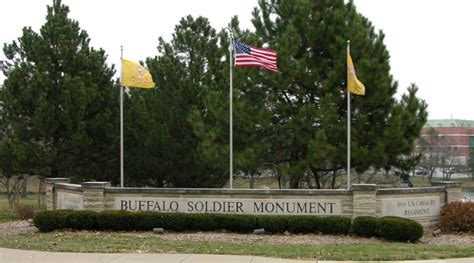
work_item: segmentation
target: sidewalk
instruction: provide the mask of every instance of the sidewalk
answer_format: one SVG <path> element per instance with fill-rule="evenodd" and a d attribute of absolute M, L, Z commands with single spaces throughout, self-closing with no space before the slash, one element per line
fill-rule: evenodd
<path fill-rule="evenodd" d="M 0 248 L 0 263 L 49 263 L 68 263 L 85 262 L 89 263 L 96 262 L 106 263 L 104 262 L 119 263 L 142 262 L 177 263 L 220 263 L 222 262 L 229 263 L 306 263 L 315 261 L 305 261 L 281 259 L 270 258 L 249 256 L 219 255 L 193 254 L 138 254 L 116 253 L 75 253 L 53 252 L 31 251 L 12 249 Z"/>
<path fill-rule="evenodd" d="M 341 261 L 326 261 L 304 260 L 296 260 L 251 256 L 219 255 L 193 254 L 137 254 L 115 253 L 76 253 L 54 252 L 31 251 L 12 249 L 0 248 L 0 263 L 64 263 L 89 262 L 93 263 L 98 262 L 103 263 L 107 262 L 116 263 L 145 262 L 174 263 L 219 263 L 223 262 L 228 263 L 307 263 L 312 262 L 335 263 L 341 263 Z M 464 258 L 460 259 L 428 260 L 402 261 L 387 261 L 384 263 L 392 262 L 415 263 L 470 263 L 474 262 L 474 258 Z M 345 261 L 348 262 L 357 262 L 355 261 Z"/>

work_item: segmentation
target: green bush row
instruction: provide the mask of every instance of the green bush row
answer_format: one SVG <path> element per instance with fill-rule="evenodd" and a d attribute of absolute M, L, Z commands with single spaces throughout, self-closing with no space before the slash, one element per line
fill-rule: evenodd
<path fill-rule="evenodd" d="M 293 233 L 348 234 L 352 227 L 352 232 L 359 236 L 372 237 L 381 237 L 388 240 L 403 241 L 417 241 L 423 234 L 423 227 L 415 221 L 396 217 L 385 217 L 381 218 L 369 217 L 357 217 L 351 225 L 351 218 L 335 216 L 326 217 L 304 216 L 265 216 L 218 214 L 196 214 L 174 213 L 143 212 L 111 211 L 96 212 L 90 211 L 56 210 L 39 212 L 33 219 L 34 224 L 40 231 L 45 232 L 64 229 L 85 230 L 130 231 L 148 231 L 158 227 L 174 231 L 209 231 L 224 230 L 241 233 L 250 233 L 255 229 L 264 228 L 267 233 L 282 233 L 287 231 Z"/>
<path fill-rule="evenodd" d="M 351 226 L 351 218 L 334 216 L 328 217 L 300 216 L 264 216 L 242 215 L 218 214 L 196 214 L 174 213 L 143 212 L 111 211 L 96 212 L 90 211 L 55 210 L 53 211 L 44 211 L 37 214 L 33 220 L 35 226 L 42 232 L 46 232 L 63 229 L 88 230 L 131 231 L 148 231 L 158 227 L 174 231 L 208 231 L 225 230 L 233 232 L 247 233 L 251 232 L 255 229 L 264 228 L 266 232 L 273 233 L 282 233 L 286 231 L 293 233 L 347 234 L 350 230 Z"/>
<path fill-rule="evenodd" d="M 416 221 L 404 218 L 390 216 L 379 218 L 367 216 L 362 216 L 355 219 L 352 226 L 352 232 L 358 236 L 371 237 L 380 237 L 387 240 L 400 241 L 415 241 L 419 239 L 423 236 L 423 226 Z"/>

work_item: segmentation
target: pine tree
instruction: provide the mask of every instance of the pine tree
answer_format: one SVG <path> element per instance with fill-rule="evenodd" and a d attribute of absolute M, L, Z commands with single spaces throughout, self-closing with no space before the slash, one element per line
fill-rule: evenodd
<path fill-rule="evenodd" d="M 253 15 L 259 44 L 278 50 L 279 74 L 267 77 L 262 83 L 269 95 L 268 100 L 274 116 L 272 122 L 273 135 L 271 154 L 285 157 L 281 163 L 286 165 L 291 187 L 299 187 L 303 179 L 309 175 L 313 178 L 317 188 L 330 186 L 335 188 L 335 176 L 346 168 L 346 120 L 347 116 L 346 75 L 346 41 L 351 40 L 351 54 L 356 67 L 358 77 L 366 85 L 366 96 L 351 96 L 351 133 L 352 167 L 360 173 L 370 168 L 378 168 L 402 167 L 401 156 L 409 155 L 413 148 L 414 142 L 426 120 L 426 105 L 416 97 L 416 88 L 409 89 L 409 93 L 399 102 L 394 98 L 397 88 L 397 84 L 390 74 L 389 55 L 383 42 L 384 36 L 382 32 L 376 33 L 370 22 L 357 12 L 352 2 L 346 3 L 342 0 L 330 1 L 305 0 L 301 1 L 277 0 L 261 0 Z"/>
<path fill-rule="evenodd" d="M 3 62 L 2 69 L 7 78 L 0 92 L 2 131 L 2 143 L 10 145 L 29 145 L 21 148 L 27 153 L 39 157 L 28 162 L 28 171 L 16 170 L 17 173 L 27 172 L 38 173 L 54 177 L 69 177 L 85 179 L 110 180 L 116 177 L 118 121 L 118 88 L 113 82 L 114 69 L 106 66 L 106 55 L 102 49 L 98 50 L 90 47 L 90 40 L 86 31 L 81 30 L 77 21 L 68 18 L 69 8 L 62 4 L 60 0 L 54 0 L 52 6 L 47 7 L 46 22 L 37 33 L 26 26 L 18 40 L 4 46 L 4 50 L 7 60 Z"/>
<path fill-rule="evenodd" d="M 265 170 L 273 168 L 272 161 L 268 159 L 267 151 L 270 146 L 271 131 L 269 125 L 272 117 L 272 113 L 266 102 L 266 90 L 260 88 L 262 77 L 271 73 L 263 69 L 247 68 L 232 68 L 233 84 L 232 88 L 233 104 L 233 165 L 234 169 L 233 175 L 243 175 L 249 178 L 251 189 L 255 178 Z M 231 40 L 226 30 L 222 30 L 219 34 L 219 41 L 222 52 L 216 58 L 222 60 L 219 79 L 214 81 L 215 88 L 208 90 L 204 93 L 207 111 L 203 112 L 193 111 L 191 118 L 195 134 L 200 140 L 199 147 L 205 162 L 212 164 L 218 169 L 226 172 L 227 178 L 229 174 L 229 118 L 229 84 L 230 78 L 229 73 L 230 54 L 228 48 Z M 230 23 L 236 40 L 246 43 L 254 43 L 257 37 L 249 31 L 240 29 L 238 20 L 235 16 Z"/>
<path fill-rule="evenodd" d="M 125 141 L 127 151 L 126 156 L 126 168 L 127 178 L 136 184 L 149 184 L 158 186 L 191 187 L 220 187 L 225 183 L 226 177 L 221 165 L 225 158 L 219 148 L 214 148 L 205 137 L 221 136 L 215 133 L 226 132 L 221 129 L 205 129 L 202 123 L 218 117 L 221 113 L 210 114 L 214 110 L 219 110 L 224 108 L 216 105 L 226 103 L 225 98 L 221 98 L 221 89 L 225 89 L 225 85 L 221 85 L 225 80 L 222 75 L 223 66 L 221 59 L 225 50 L 218 46 L 218 36 L 206 18 L 188 16 L 180 20 L 170 42 L 159 39 L 158 56 L 147 59 L 147 65 L 157 85 L 156 89 L 148 91 L 138 90 L 131 90 L 129 99 L 125 102 L 126 116 L 125 120 L 126 132 Z M 214 162 L 215 158 L 222 162 Z"/>

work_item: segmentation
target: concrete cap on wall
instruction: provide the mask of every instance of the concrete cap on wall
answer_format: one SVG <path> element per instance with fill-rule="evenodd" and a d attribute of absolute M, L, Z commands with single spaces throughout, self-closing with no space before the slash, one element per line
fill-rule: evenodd
<path fill-rule="evenodd" d="M 229 189 L 207 188 L 152 188 L 114 187 L 110 187 L 105 190 L 108 194 L 109 193 L 145 194 L 143 193 L 152 194 L 201 194 L 205 195 L 209 194 L 226 195 L 275 195 L 304 195 L 317 196 L 340 195 L 346 195 L 350 194 L 350 190 L 342 189 Z"/>
<path fill-rule="evenodd" d="M 45 183 L 53 184 L 54 183 L 70 183 L 71 179 L 69 178 L 45 178 Z"/>
<path fill-rule="evenodd" d="M 431 182 L 431 185 L 433 186 L 437 186 L 454 187 L 460 187 L 462 186 L 462 182 L 452 181 L 434 181 L 436 182 Z"/>
<path fill-rule="evenodd" d="M 110 182 L 84 182 L 81 184 L 82 188 L 102 188 L 109 187 L 111 186 Z"/>
<path fill-rule="evenodd" d="M 352 184 L 351 186 L 351 190 L 356 191 L 375 191 L 377 188 L 376 184 Z"/>

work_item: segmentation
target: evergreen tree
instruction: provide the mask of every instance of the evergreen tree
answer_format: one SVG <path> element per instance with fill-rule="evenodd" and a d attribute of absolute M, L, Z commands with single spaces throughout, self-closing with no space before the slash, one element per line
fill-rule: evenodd
<path fill-rule="evenodd" d="M 54 177 L 68 177 L 85 179 L 111 180 L 116 178 L 117 171 L 118 145 L 117 141 L 118 119 L 118 88 L 112 79 L 115 70 L 106 66 L 106 56 L 103 50 L 90 47 L 90 40 L 87 33 L 79 27 L 78 22 L 68 18 L 69 8 L 62 4 L 60 0 L 54 0 L 52 6 L 47 7 L 46 21 L 38 33 L 26 26 L 18 40 L 3 46 L 7 60 L 2 63 L 2 70 L 7 77 L 0 92 L 2 132 L 2 144 L 10 146 L 2 148 L 16 147 L 20 156 L 32 155 L 39 157 L 28 160 L 28 166 L 18 165 L 14 172 L 21 173 L 38 173 Z M 12 162 L 22 162 L 25 158 L 13 158 Z"/>
<path fill-rule="evenodd" d="M 233 68 L 232 72 L 233 84 L 232 88 L 233 104 L 233 159 L 234 175 L 244 175 L 250 179 L 250 185 L 252 189 L 254 180 L 265 169 L 271 168 L 272 161 L 268 159 L 267 151 L 270 146 L 271 131 L 269 126 L 272 113 L 266 102 L 266 90 L 261 88 L 262 77 L 271 73 L 262 69 L 248 68 Z M 210 89 L 203 93 L 208 111 L 202 112 L 194 110 L 191 118 L 195 134 L 200 140 L 199 147 L 205 162 L 215 165 L 221 170 L 226 171 L 228 179 L 229 163 L 229 91 L 229 73 L 230 53 L 228 49 L 230 42 L 227 30 L 220 31 L 220 46 L 224 53 L 217 56 L 223 57 L 220 71 L 222 75 L 219 80 L 215 89 Z M 254 43 L 257 37 L 249 31 L 240 29 L 238 20 L 235 16 L 230 23 L 236 40 L 246 43 Z"/>
<path fill-rule="evenodd" d="M 407 164 L 401 157 L 410 154 L 414 140 L 418 135 L 426 119 L 426 105 L 416 97 L 416 88 L 410 88 L 409 94 L 404 96 L 400 102 L 395 100 L 397 85 L 390 74 L 389 55 L 383 43 L 384 36 L 382 32 L 376 33 L 370 22 L 357 12 L 352 2 L 346 3 L 342 0 L 327 0 L 323 1 L 307 0 L 298 1 L 280 0 L 259 0 L 259 7 L 254 10 L 254 23 L 259 46 L 268 46 L 278 51 L 279 74 L 265 76 L 262 87 L 268 91 L 268 104 L 274 114 L 271 125 L 273 131 L 270 152 L 273 156 L 283 156 L 282 163 L 287 165 L 287 172 L 291 178 L 290 185 L 294 188 L 299 187 L 303 179 L 309 175 L 314 178 L 317 188 L 328 187 L 335 187 L 335 176 L 346 168 L 346 120 L 347 116 L 346 75 L 346 41 L 351 40 L 351 54 L 356 67 L 358 77 L 366 85 L 366 96 L 351 96 L 351 137 L 352 165 L 359 173 L 371 168 L 381 168 L 400 167 Z"/>
<path fill-rule="evenodd" d="M 156 89 L 148 91 L 138 90 L 130 90 L 130 97 L 125 106 L 127 113 L 125 124 L 126 128 L 125 142 L 127 151 L 126 156 L 126 168 L 127 178 L 135 183 L 163 186 L 186 187 L 220 187 L 226 182 L 226 176 L 221 164 L 225 159 L 222 153 L 211 145 L 206 145 L 206 139 L 196 135 L 217 136 L 214 132 L 223 133 L 227 131 L 220 129 L 207 130 L 199 123 L 202 119 L 215 118 L 221 113 L 209 114 L 214 110 L 223 109 L 217 104 L 225 104 L 226 100 L 222 98 L 220 90 L 224 88 L 222 72 L 224 66 L 221 60 L 225 50 L 218 46 L 218 36 L 206 18 L 187 16 L 181 20 L 176 27 L 171 41 L 167 42 L 160 38 L 158 48 L 159 56 L 147 59 L 147 65 L 157 85 Z M 216 156 L 220 162 L 209 162 L 211 155 Z"/>

